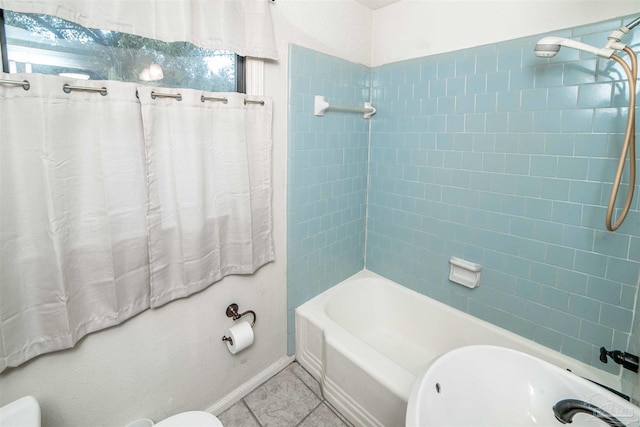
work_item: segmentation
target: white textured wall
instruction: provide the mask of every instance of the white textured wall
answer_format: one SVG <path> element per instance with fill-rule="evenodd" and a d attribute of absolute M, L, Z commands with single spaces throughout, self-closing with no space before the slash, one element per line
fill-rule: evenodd
<path fill-rule="evenodd" d="M 640 0 L 508 0 L 494 1 L 472 0 L 403 0 L 398 3 L 376 10 L 373 14 L 373 43 L 371 63 L 375 66 L 393 62 L 502 41 L 585 24 L 640 12 Z"/>
<path fill-rule="evenodd" d="M 367 65 L 371 65 L 371 41 L 373 12 L 360 4 L 352 0 L 275 0 L 272 11 L 276 28 L 276 37 L 282 66 L 286 61 L 286 47 L 290 43 L 298 44 L 308 48 L 341 57 L 350 61 Z"/>
<path fill-rule="evenodd" d="M 177 412 L 193 409 L 205 409 L 285 355 L 286 347 L 284 330 L 285 320 L 283 258 L 283 224 L 280 218 L 277 224 L 277 250 L 279 262 L 266 265 L 253 277 L 229 277 L 198 294 L 143 313 L 118 326 L 87 336 L 72 349 L 41 356 L 17 368 L 7 370 L 0 377 L 0 402 L 5 403 L 27 394 L 35 396 L 41 404 L 44 426 L 122 426 L 139 417 L 148 417 L 157 421 Z M 233 322 L 225 316 L 226 305 L 236 301 L 242 309 L 254 309 L 258 314 L 255 345 L 236 356 L 230 355 L 220 337 Z"/>

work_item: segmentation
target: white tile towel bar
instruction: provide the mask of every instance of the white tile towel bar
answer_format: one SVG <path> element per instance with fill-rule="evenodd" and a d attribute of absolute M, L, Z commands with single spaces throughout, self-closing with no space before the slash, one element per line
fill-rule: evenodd
<path fill-rule="evenodd" d="M 372 106 L 370 102 L 364 102 L 364 108 L 356 107 L 351 107 L 335 105 L 331 105 L 325 100 L 324 96 L 316 95 L 314 99 L 314 115 L 319 116 L 323 116 L 327 110 L 332 110 L 346 112 L 362 113 L 365 119 L 371 118 L 372 115 L 376 113 L 376 109 Z"/>

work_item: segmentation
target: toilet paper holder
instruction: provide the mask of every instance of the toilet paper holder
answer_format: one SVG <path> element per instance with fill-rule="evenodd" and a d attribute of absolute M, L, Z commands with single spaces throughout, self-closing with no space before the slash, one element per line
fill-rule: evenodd
<path fill-rule="evenodd" d="M 238 313 L 239 308 L 238 304 L 232 303 L 227 307 L 226 312 L 227 317 L 231 318 L 235 321 L 239 319 L 248 314 L 251 314 L 253 317 L 253 322 L 249 325 L 253 328 L 256 322 L 257 318 L 256 313 L 252 310 L 248 310 L 242 313 Z M 233 345 L 233 341 L 231 337 L 223 336 L 221 341 L 228 341 Z"/>

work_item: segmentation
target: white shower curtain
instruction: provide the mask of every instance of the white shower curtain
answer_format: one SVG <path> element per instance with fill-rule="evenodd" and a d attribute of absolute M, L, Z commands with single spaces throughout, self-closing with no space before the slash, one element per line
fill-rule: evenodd
<path fill-rule="evenodd" d="M 251 274 L 260 266 L 275 258 L 271 237 L 270 184 L 270 141 L 271 103 L 261 97 L 263 105 L 254 103 L 244 104 L 245 96 L 237 93 L 217 94 L 227 100 L 201 101 L 202 91 L 163 89 L 164 94 L 181 94 L 181 100 L 169 97 L 152 97 L 153 88 L 139 87 L 139 94 L 143 117 L 149 192 L 149 249 L 151 264 L 151 306 L 155 307 L 200 290 L 228 274 Z"/>
<path fill-rule="evenodd" d="M 0 371 L 46 352 L 72 347 L 85 334 L 117 324 L 151 306 L 157 306 L 200 290 L 227 274 L 250 273 L 274 258 L 271 230 L 271 101 L 245 106 L 243 94 L 225 94 L 229 103 L 200 101 L 201 92 L 183 91 L 183 101 L 167 98 L 151 99 L 151 90 L 166 92 L 119 82 L 71 82 L 58 76 L 0 74 L 0 79 L 29 80 L 31 89 L 0 84 Z M 63 83 L 109 88 L 107 96 L 85 91 L 62 92 Z"/>
<path fill-rule="evenodd" d="M 0 367 L 13 366 L 44 352 L 70 347 L 86 333 L 114 325 L 149 307 L 148 269 L 143 150 L 140 144 L 142 136 L 140 107 L 135 97 L 135 86 L 110 82 L 108 96 L 87 92 L 63 93 L 64 80 L 56 76 L 3 74 L 2 79 L 29 80 L 31 88 L 27 91 L 18 86 L 0 85 L 0 297 L 1 346 Z M 100 86 L 100 82 L 83 82 L 88 86 Z"/>

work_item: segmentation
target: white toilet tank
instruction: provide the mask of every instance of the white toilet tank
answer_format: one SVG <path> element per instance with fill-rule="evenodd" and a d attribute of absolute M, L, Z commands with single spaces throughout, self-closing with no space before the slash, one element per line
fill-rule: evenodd
<path fill-rule="evenodd" d="M 5 427 L 41 427 L 41 414 L 39 404 L 35 398 L 31 396 L 25 396 L 0 408 L 0 426 Z"/>

